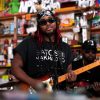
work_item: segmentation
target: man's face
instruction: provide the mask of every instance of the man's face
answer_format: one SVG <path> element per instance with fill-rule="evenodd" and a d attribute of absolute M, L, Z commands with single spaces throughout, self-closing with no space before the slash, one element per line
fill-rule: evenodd
<path fill-rule="evenodd" d="M 51 16 L 46 16 L 48 15 L 44 16 L 39 20 L 39 25 L 41 32 L 45 35 L 49 36 L 53 35 L 57 27 L 56 24 L 56 19 L 55 19 Z"/>
<path fill-rule="evenodd" d="M 95 62 L 94 61 L 96 58 L 96 51 L 92 50 L 84 50 L 83 52 L 83 56 L 84 60 L 85 60 L 89 63 Z"/>

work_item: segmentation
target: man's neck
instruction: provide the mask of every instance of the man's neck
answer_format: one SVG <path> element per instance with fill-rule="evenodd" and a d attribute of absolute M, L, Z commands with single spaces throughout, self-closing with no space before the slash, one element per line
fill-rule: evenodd
<path fill-rule="evenodd" d="M 49 36 L 51 37 L 47 36 L 44 36 L 44 40 L 48 42 L 54 42 L 54 36 Z"/>

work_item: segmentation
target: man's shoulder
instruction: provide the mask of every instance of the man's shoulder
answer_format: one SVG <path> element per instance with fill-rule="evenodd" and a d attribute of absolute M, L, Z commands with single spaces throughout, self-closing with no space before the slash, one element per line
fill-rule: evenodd
<path fill-rule="evenodd" d="M 28 42 L 32 41 L 36 41 L 36 39 L 35 38 L 31 36 L 27 36 L 27 37 L 23 39 L 23 42 L 27 42 L 30 41 Z"/>

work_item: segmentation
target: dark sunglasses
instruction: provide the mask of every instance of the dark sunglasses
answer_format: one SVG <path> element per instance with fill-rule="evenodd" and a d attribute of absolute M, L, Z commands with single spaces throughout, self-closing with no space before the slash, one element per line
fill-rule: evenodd
<path fill-rule="evenodd" d="M 50 18 L 46 20 L 44 19 L 39 20 L 39 25 L 41 25 L 42 26 L 47 24 L 47 22 L 52 23 L 56 22 L 57 21 L 53 18 Z"/>
<path fill-rule="evenodd" d="M 90 52 L 94 54 L 96 54 L 96 51 L 94 50 L 85 50 L 85 53 L 90 53 Z"/>

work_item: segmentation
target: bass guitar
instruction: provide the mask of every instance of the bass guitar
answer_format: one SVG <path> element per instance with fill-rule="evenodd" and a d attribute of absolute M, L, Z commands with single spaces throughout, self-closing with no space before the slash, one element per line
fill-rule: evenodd
<path fill-rule="evenodd" d="M 74 72 L 77 76 L 78 75 L 84 72 L 94 68 L 100 65 L 100 61 L 99 60 L 97 61 L 92 63 L 78 69 L 74 70 Z M 52 86 L 53 86 L 53 82 L 52 78 L 50 78 L 47 76 L 44 77 L 40 79 L 43 83 L 47 84 L 47 87 L 46 88 L 48 92 L 52 92 L 53 91 Z M 68 74 L 68 73 L 65 74 L 58 77 L 58 83 L 60 83 L 66 80 L 67 80 Z M 26 91 L 28 90 L 30 86 L 24 83 L 22 83 L 20 84 L 20 88 L 23 92 L 23 90 Z"/>

